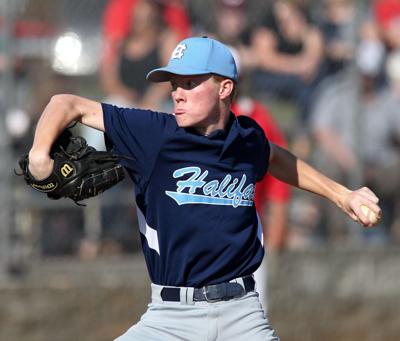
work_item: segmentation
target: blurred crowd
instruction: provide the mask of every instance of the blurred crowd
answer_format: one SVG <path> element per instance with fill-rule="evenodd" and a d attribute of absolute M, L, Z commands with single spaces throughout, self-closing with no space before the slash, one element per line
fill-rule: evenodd
<path fill-rule="evenodd" d="M 37 119 L 51 95 L 62 92 L 90 95 L 105 102 L 123 106 L 135 106 L 170 112 L 169 84 L 150 84 L 144 79 L 148 71 L 166 63 L 177 42 L 190 35 L 215 37 L 228 45 L 235 57 L 240 75 L 238 94 L 233 110 L 235 114 L 251 116 L 259 123 L 271 141 L 284 146 L 322 171 L 351 188 L 367 185 L 379 195 L 384 218 L 376 229 L 366 230 L 351 221 L 331 204 L 312 195 L 301 193 L 268 176 L 257 186 L 256 205 L 264 225 L 265 243 L 270 250 L 303 249 L 328 245 L 338 247 L 350 245 L 381 246 L 400 244 L 400 0 L 323 0 L 319 1 L 305 0 L 203 0 L 110 0 L 105 2 L 98 21 L 101 47 L 91 62 L 96 71 L 90 76 L 72 75 L 54 68 L 49 58 L 20 57 L 14 59 L 12 68 L 17 96 L 11 106 L 5 106 L 6 98 L 0 98 L 2 108 L 6 108 L 5 123 L 10 137 L 15 159 L 29 148 Z M 126 191 L 128 184 L 111 190 L 96 201 L 99 228 L 84 228 L 94 220 L 86 217 L 81 209 L 70 206 L 55 210 L 50 207 L 42 210 L 40 239 L 43 254 L 79 253 L 83 257 L 94 257 L 100 253 L 121 253 L 135 251 L 139 240 L 131 194 Z M 54 36 L 50 20 L 48 24 L 40 23 L 27 27 L 21 24 L 18 40 L 32 33 L 32 26 L 41 37 Z M 100 149 L 103 143 L 101 134 L 78 127 L 91 143 Z M 9 60 L 0 48 L 0 72 L 6 70 Z M 14 179 L 17 186 L 23 184 L 21 179 Z M 96 85 L 89 85 L 92 78 Z M 85 86 L 95 90 L 83 90 Z M 108 196 L 119 200 L 107 200 Z"/>

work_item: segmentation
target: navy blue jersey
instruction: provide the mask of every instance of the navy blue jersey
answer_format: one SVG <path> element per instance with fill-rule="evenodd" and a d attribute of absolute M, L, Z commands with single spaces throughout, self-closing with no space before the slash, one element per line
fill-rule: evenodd
<path fill-rule="evenodd" d="M 161 285 L 199 287 L 209 284 L 215 284 L 253 273 L 258 267 L 263 258 L 262 231 L 253 202 L 255 183 L 262 179 L 268 168 L 269 144 L 261 128 L 249 117 L 235 117 L 232 113 L 227 129 L 218 130 L 207 136 L 200 135 L 193 130 L 178 127 L 174 115 L 146 110 L 120 108 L 102 103 L 106 133 L 116 153 L 133 158 L 122 161 L 134 183 L 139 225 L 146 262 L 152 282 Z"/>

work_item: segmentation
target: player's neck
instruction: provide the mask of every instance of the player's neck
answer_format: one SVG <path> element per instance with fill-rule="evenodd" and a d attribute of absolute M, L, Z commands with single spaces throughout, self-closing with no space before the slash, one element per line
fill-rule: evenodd
<path fill-rule="evenodd" d="M 228 111 L 225 110 L 219 113 L 216 120 L 215 121 L 208 124 L 204 127 L 196 127 L 197 132 L 201 134 L 202 135 L 207 136 L 218 130 L 224 130 L 227 126 L 229 121 L 230 113 L 230 109 L 226 110 Z"/>

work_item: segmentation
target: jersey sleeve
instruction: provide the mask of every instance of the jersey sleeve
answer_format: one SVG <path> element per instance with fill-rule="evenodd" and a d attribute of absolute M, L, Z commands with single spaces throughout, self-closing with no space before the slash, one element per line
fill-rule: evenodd
<path fill-rule="evenodd" d="M 175 130 L 176 126 L 175 118 L 171 115 L 164 113 L 155 112 L 150 110 L 132 109 L 122 108 L 108 104 L 102 103 L 106 138 L 109 144 L 115 153 L 124 157 L 121 163 L 126 167 L 134 172 L 142 175 L 151 172 L 153 166 L 159 152 L 167 135 Z"/>

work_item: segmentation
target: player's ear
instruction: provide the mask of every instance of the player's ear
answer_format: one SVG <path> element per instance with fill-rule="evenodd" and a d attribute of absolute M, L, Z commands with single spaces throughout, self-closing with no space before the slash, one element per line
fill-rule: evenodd
<path fill-rule="evenodd" d="M 232 80 L 228 79 L 225 79 L 220 82 L 219 94 L 221 99 L 225 99 L 229 97 L 230 97 L 234 90 L 234 84 Z"/>

